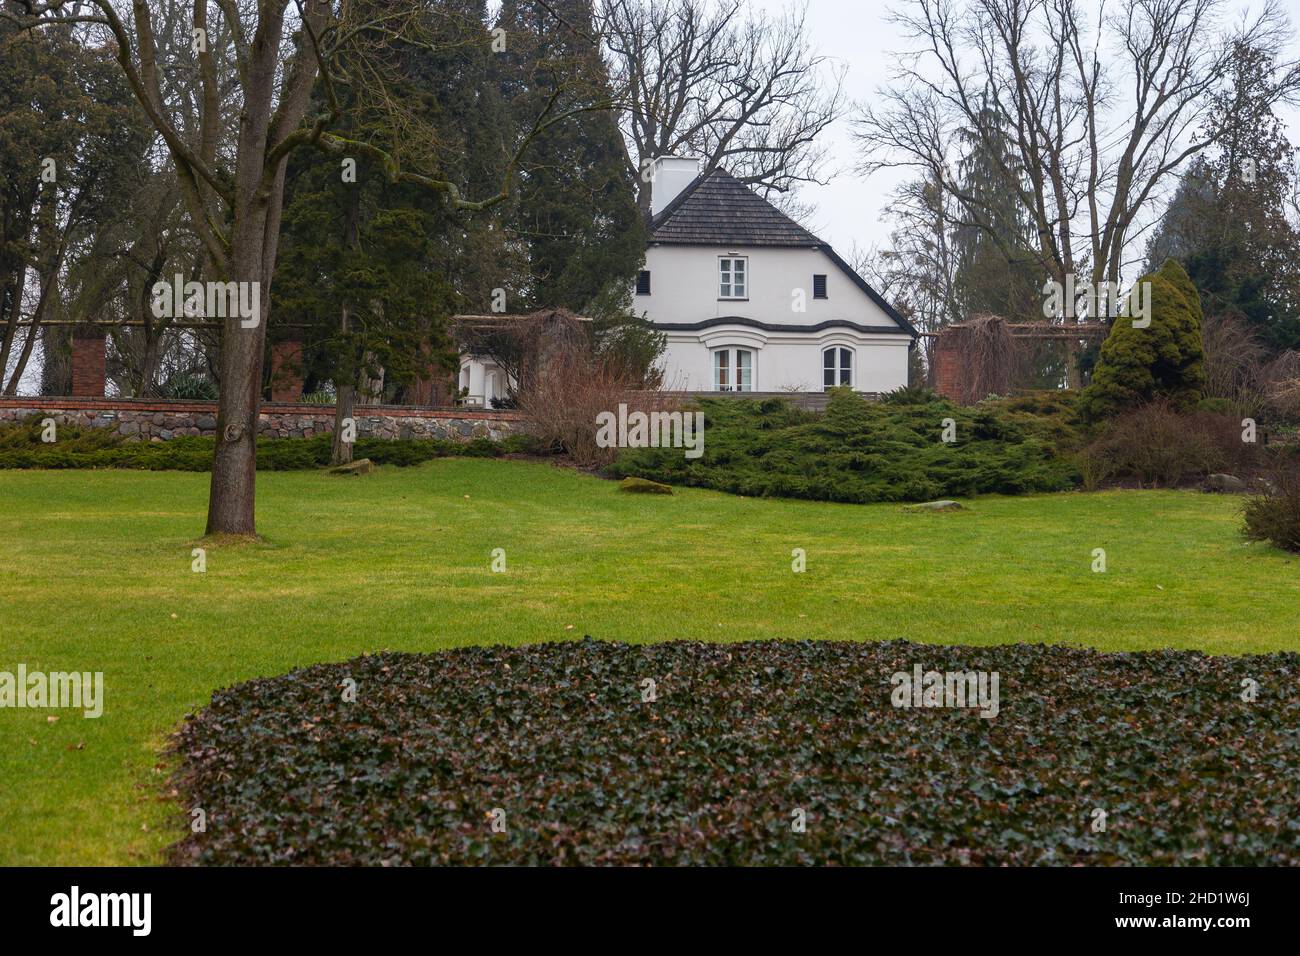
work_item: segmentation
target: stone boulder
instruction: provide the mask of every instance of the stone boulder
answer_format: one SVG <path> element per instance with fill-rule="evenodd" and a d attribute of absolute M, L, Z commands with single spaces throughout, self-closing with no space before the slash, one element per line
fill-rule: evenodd
<path fill-rule="evenodd" d="M 939 500 L 905 506 L 901 509 L 905 512 L 912 513 L 947 512 L 966 510 L 958 502 L 951 500 Z"/>
<path fill-rule="evenodd" d="M 349 476 L 357 476 L 369 474 L 373 471 L 374 467 L 373 462 L 367 458 L 363 458 L 344 465 L 338 466 L 330 469 L 330 474 Z"/>
<path fill-rule="evenodd" d="M 1203 490 L 1208 493 L 1223 493 L 1234 494 L 1243 493 L 1248 490 L 1245 481 L 1233 475 L 1220 473 L 1208 475 L 1203 485 Z"/>
<path fill-rule="evenodd" d="M 649 494 L 672 495 L 673 491 L 671 486 L 650 480 L 636 477 L 626 477 L 620 482 L 619 487 L 621 491 L 630 493 Z"/>

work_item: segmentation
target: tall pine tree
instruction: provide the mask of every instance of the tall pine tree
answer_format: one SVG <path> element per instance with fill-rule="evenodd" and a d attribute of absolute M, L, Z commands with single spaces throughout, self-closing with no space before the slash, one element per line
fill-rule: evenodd
<path fill-rule="evenodd" d="M 505 33 L 506 50 L 497 58 L 501 89 L 517 127 L 528 129 L 551 103 L 552 112 L 584 105 L 591 109 L 541 131 L 525 159 L 511 222 L 512 233 L 526 250 L 529 276 L 519 311 L 545 307 L 564 307 L 577 312 L 585 312 L 606 296 L 611 286 L 629 286 L 644 259 L 645 233 L 628 170 L 625 148 L 612 110 L 610 84 L 600 53 L 589 0 L 505 0 L 497 24 Z"/>

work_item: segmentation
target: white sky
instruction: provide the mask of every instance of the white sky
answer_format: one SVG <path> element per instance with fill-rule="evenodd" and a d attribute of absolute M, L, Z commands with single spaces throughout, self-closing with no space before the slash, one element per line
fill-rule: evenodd
<path fill-rule="evenodd" d="M 864 181 L 853 169 L 859 154 L 850 134 L 849 117 L 834 124 L 827 139 L 833 161 L 840 167 L 827 186 L 808 186 L 800 192 L 800 199 L 817 207 L 810 221 L 811 229 L 846 256 L 853 248 L 888 247 L 890 223 L 881 216 L 894 187 L 908 175 L 906 170 L 885 170 Z M 907 48 L 895 25 L 886 20 L 887 10 L 907 4 L 908 0 L 808 0 L 807 23 L 812 40 L 821 53 L 848 66 L 845 87 L 851 100 L 869 103 L 878 87 L 888 83 L 892 61 L 888 53 Z M 1300 146 L 1300 108 L 1279 112 L 1288 123 L 1288 133 L 1293 146 Z M 789 0 L 748 0 L 753 5 L 774 15 L 791 5 Z M 1290 8 L 1293 24 L 1300 23 L 1300 0 L 1282 0 Z M 1259 4 L 1228 0 L 1228 11 L 1257 8 Z M 1292 57 L 1300 57 L 1300 44 L 1292 43 Z"/>

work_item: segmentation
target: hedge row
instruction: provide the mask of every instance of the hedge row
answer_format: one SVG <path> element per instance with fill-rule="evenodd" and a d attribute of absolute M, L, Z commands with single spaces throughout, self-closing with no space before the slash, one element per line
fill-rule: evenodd
<path fill-rule="evenodd" d="M 118 468 L 151 470 L 210 471 L 216 440 L 210 437 L 184 436 L 161 442 L 128 442 L 124 437 L 108 430 L 60 424 L 57 443 L 42 443 L 39 418 L 22 423 L 0 426 L 0 469 L 46 468 L 51 469 L 88 468 Z M 467 441 L 359 439 L 354 446 L 354 458 L 369 458 L 377 464 L 411 465 L 441 457 L 493 457 L 530 451 L 532 446 L 527 436 L 511 436 L 500 442 L 480 438 Z M 329 464 L 332 438 L 326 434 L 308 438 L 257 439 L 258 469 L 267 471 L 313 469 Z"/>
<path fill-rule="evenodd" d="M 620 644 L 584 641 L 527 646 L 466 648 L 428 655 L 383 653 L 222 689 L 178 731 L 176 784 L 184 812 L 203 807 L 207 830 L 186 835 L 172 850 L 174 862 L 225 865 L 266 864 L 1300 864 L 1300 811 L 1293 773 L 1300 757 L 1300 654 L 1212 658 L 1193 651 L 1115 654 L 1051 646 L 945 647 L 907 643 L 801 642 Z M 895 707 L 893 674 L 928 670 L 997 672 L 999 709 L 991 720 L 971 709 Z"/>

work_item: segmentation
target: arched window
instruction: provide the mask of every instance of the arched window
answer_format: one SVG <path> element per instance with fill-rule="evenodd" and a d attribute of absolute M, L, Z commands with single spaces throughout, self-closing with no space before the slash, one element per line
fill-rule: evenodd
<path fill-rule="evenodd" d="M 853 386 L 853 351 L 846 348 L 832 347 L 823 350 L 824 386 L 828 389 L 835 386 Z"/>
<path fill-rule="evenodd" d="M 753 352 L 748 349 L 735 349 L 719 349 L 714 352 L 714 388 L 718 391 L 753 391 Z"/>

